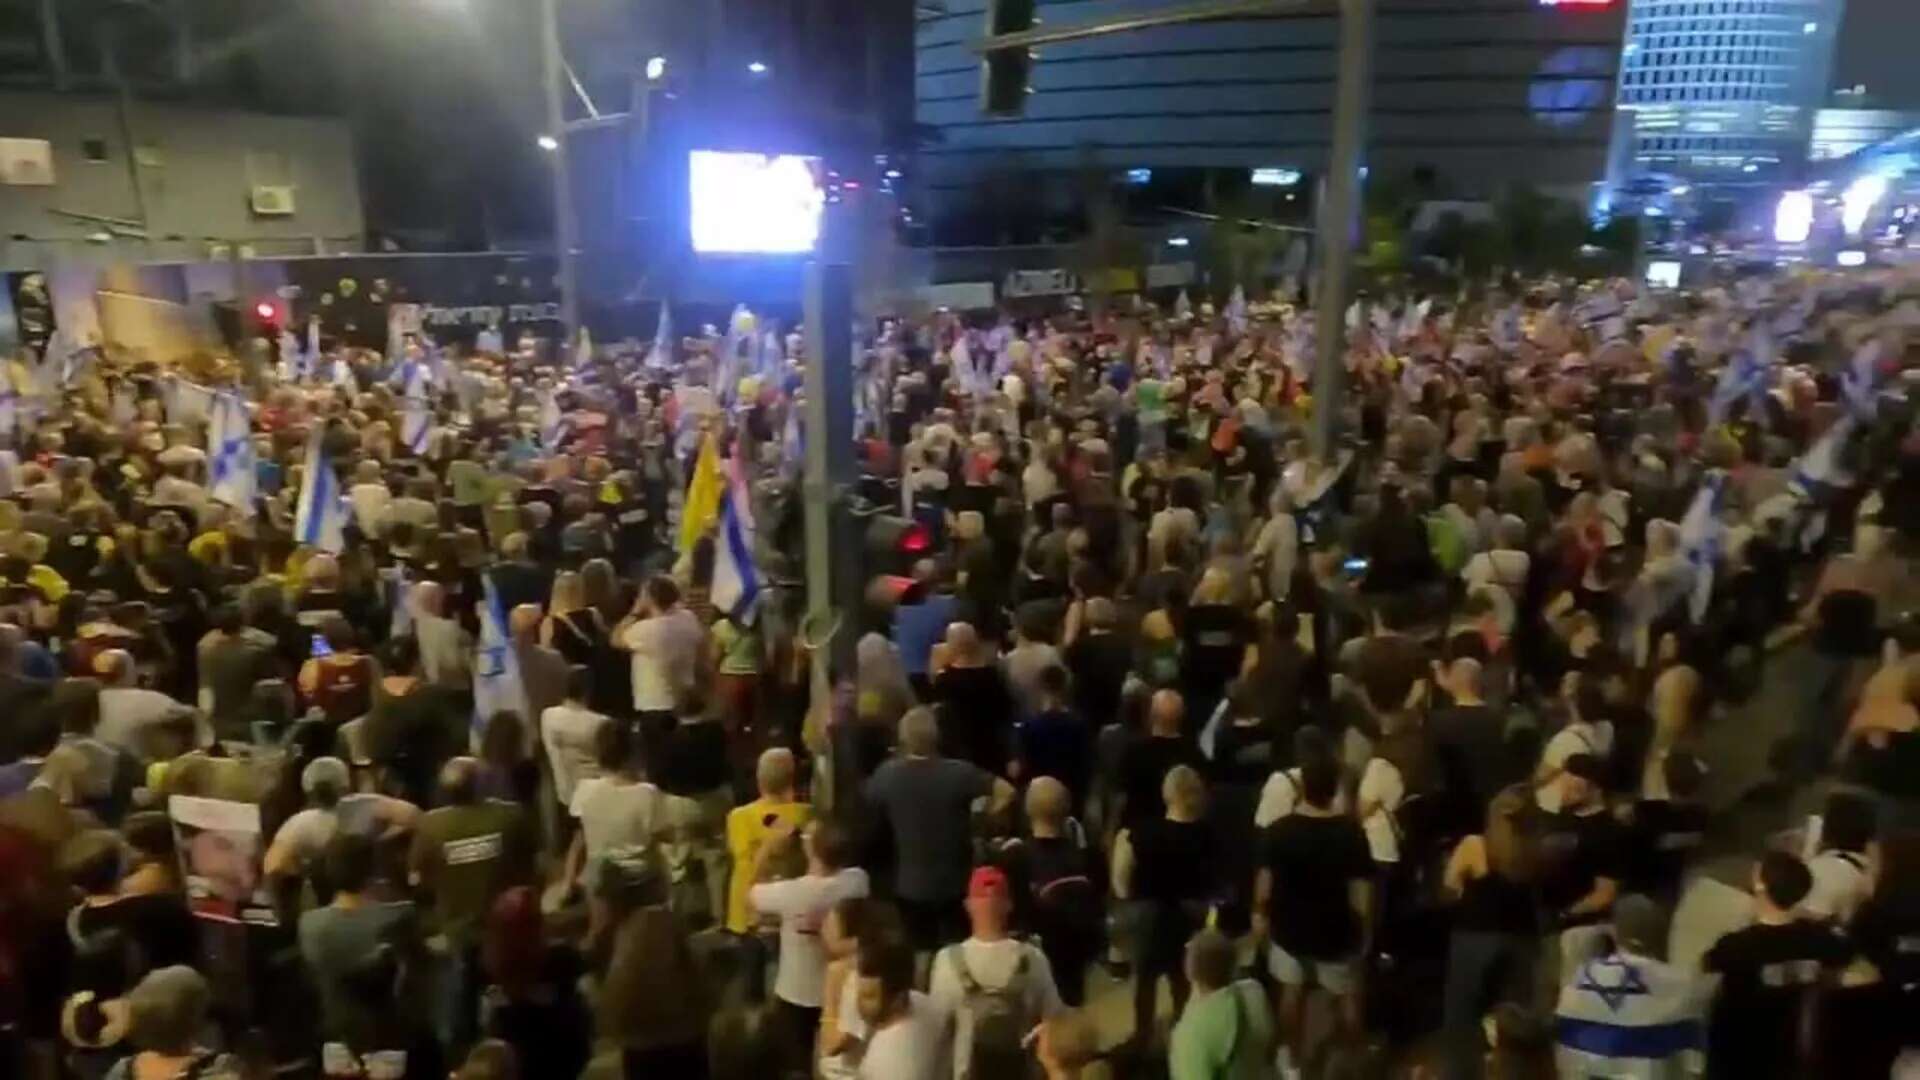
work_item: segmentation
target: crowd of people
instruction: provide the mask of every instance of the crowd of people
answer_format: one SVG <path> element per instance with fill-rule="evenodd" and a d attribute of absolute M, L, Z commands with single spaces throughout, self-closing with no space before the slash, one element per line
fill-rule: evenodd
<path fill-rule="evenodd" d="M 1041 315 L 933 315 L 875 326 L 854 357 L 859 498 L 911 530 L 832 633 L 799 617 L 803 349 L 737 313 L 727 326 L 651 346 L 450 350 L 397 330 L 385 352 L 290 338 L 192 367 L 26 356 L 8 367 L 0 529 L 0 1052 L 8 1076 L 177 1080 L 240 1077 L 804 1077 L 933 1080 L 1025 1076 L 1864 1077 L 1914 1074 L 1920 1031 L 1920 461 L 1920 276 L 1883 271 L 1741 279 L 1683 294 L 1612 282 L 1517 281 L 1470 296 L 1361 299 L 1350 312 L 1341 400 L 1312 400 L 1312 318 L 1288 297 Z M 1694 958 L 1673 949 L 1675 908 L 1712 889 L 1750 894 L 1748 915 Z M 1757 776 L 1708 748 L 1761 739 Z"/>

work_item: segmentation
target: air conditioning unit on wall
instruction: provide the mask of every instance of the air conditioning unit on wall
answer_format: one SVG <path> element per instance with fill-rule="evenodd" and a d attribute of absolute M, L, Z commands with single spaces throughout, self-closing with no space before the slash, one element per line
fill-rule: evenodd
<path fill-rule="evenodd" d="M 257 185 L 251 188 L 250 205 L 253 213 L 257 216 L 292 216 L 295 211 L 295 189 L 289 185 Z"/>

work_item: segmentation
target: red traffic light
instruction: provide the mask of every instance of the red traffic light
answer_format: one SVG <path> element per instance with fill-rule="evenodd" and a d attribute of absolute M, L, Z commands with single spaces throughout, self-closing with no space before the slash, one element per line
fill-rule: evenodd
<path fill-rule="evenodd" d="M 918 556 L 930 551 L 932 547 L 932 536 L 930 530 L 923 524 L 915 522 L 903 530 L 897 542 L 899 550 L 904 554 Z"/>
<path fill-rule="evenodd" d="M 254 310 L 257 317 L 262 320 L 271 322 L 277 320 L 278 314 L 278 309 L 272 302 L 263 300 L 257 303 Z"/>

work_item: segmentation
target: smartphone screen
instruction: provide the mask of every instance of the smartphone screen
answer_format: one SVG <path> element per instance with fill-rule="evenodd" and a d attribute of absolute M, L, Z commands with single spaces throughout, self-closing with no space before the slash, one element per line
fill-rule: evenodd
<path fill-rule="evenodd" d="M 312 657 L 317 658 L 327 657 L 333 655 L 333 651 L 322 634 L 312 634 L 311 639 L 311 648 L 310 653 Z"/>
<path fill-rule="evenodd" d="M 1344 561 L 1343 568 L 1346 573 L 1353 576 L 1363 575 L 1369 567 L 1369 559 L 1356 557 Z"/>

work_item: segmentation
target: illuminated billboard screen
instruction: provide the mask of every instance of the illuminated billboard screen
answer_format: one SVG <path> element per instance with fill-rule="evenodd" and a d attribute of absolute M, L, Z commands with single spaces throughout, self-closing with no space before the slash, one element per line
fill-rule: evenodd
<path fill-rule="evenodd" d="M 825 200 L 818 157 L 700 150 L 690 152 L 690 207 L 692 247 L 699 253 L 800 254 L 816 250 Z"/>

